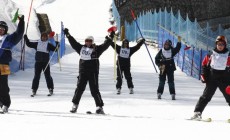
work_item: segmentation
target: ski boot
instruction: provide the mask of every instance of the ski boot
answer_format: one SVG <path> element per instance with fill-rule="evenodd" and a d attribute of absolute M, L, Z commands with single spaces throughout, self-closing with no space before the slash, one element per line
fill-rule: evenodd
<path fill-rule="evenodd" d="M 134 94 L 133 88 L 129 88 L 130 94 Z"/>
<path fill-rule="evenodd" d="M 118 95 L 121 94 L 121 88 L 117 88 L 117 93 Z"/>
<path fill-rule="evenodd" d="M 161 95 L 163 95 L 161 93 L 157 93 L 157 98 L 160 99 L 161 99 Z"/>
<path fill-rule="evenodd" d="M 34 97 L 36 94 L 36 89 L 35 91 L 33 88 L 31 97 Z"/>
<path fill-rule="evenodd" d="M 53 89 L 49 89 L 49 94 L 46 96 L 52 96 L 53 94 Z"/>
<path fill-rule="evenodd" d="M 4 107 L 3 106 L 3 104 L 4 103 L 0 102 L 0 108 Z"/>
<path fill-rule="evenodd" d="M 105 114 L 104 111 L 102 107 L 97 107 L 96 112 L 96 114 Z"/>
<path fill-rule="evenodd" d="M 76 113 L 78 108 L 78 105 L 77 104 L 73 104 L 72 109 L 69 111 L 72 113 Z"/>
<path fill-rule="evenodd" d="M 194 116 L 190 118 L 192 119 L 190 120 L 201 120 L 202 119 L 201 112 L 194 112 Z"/>
<path fill-rule="evenodd" d="M 171 94 L 172 100 L 176 100 L 175 95 L 176 94 Z"/>
<path fill-rule="evenodd" d="M 3 105 L 2 109 L 1 107 L 0 109 L 0 113 L 4 114 L 8 112 L 8 107 Z"/>

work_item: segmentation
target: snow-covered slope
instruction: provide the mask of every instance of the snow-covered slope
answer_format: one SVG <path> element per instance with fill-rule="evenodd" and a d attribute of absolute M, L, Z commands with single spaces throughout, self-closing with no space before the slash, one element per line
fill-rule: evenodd
<path fill-rule="evenodd" d="M 24 71 L 20 71 L 14 74 L 9 76 L 9 82 L 12 104 L 8 114 L 0 115 L 0 139 L 15 140 L 74 140 L 78 139 L 83 140 L 90 140 L 94 139 L 107 140 L 167 140 L 171 139 L 180 140 L 209 139 L 207 140 L 228 139 L 230 126 L 224 121 L 230 117 L 230 110 L 219 91 L 215 94 L 212 100 L 204 111 L 203 118 L 210 117 L 215 121 L 209 123 L 188 121 L 184 119 L 191 117 L 196 103 L 205 86 L 195 79 L 187 76 L 178 69 L 175 73 L 176 99 L 178 100 L 172 101 L 166 84 L 164 94 L 161 101 L 156 98 L 156 92 L 158 84 L 158 76 L 153 67 L 144 45 L 141 49 L 132 56 L 132 66 L 131 70 L 134 84 L 134 95 L 129 95 L 125 78 L 123 81 L 123 86 L 121 95 L 115 95 L 114 68 L 114 52 L 111 47 L 103 53 L 100 59 L 100 73 L 99 77 L 100 89 L 105 105 L 103 110 L 110 115 L 104 116 L 85 115 L 86 110 L 95 111 L 95 105 L 90 93 L 88 85 L 83 95 L 77 114 L 68 113 L 72 105 L 71 101 L 75 91 L 78 72 L 78 67 L 79 55 L 70 48 L 68 48 L 68 54 L 63 57 L 61 61 L 62 70 L 60 71 L 59 64 L 51 65 L 51 74 L 54 80 L 55 87 L 54 92 L 54 96 L 47 97 L 48 91 L 43 74 L 41 77 L 40 84 L 36 98 L 30 98 L 31 90 L 31 86 L 34 73 L 34 68 L 29 68 Z M 95 36 L 97 45 L 102 43 L 107 27 L 107 10 L 111 3 L 109 0 L 97 0 L 93 1 L 85 0 L 34 0 L 34 6 L 36 11 L 48 13 L 52 26 L 55 31 L 59 29 L 61 19 L 76 39 L 84 39 L 84 35 L 91 34 Z M 22 6 L 21 10 L 28 8 L 30 1 L 26 0 L 12 0 Z M 28 30 L 35 31 L 36 27 L 30 24 Z M 157 50 L 150 49 L 153 59 Z M 130 46 L 136 45 L 133 41 Z M 66 17 L 70 13 L 71 18 Z M 96 7 L 99 3 L 103 5 Z M 4 1 L 0 0 L 0 4 Z M 4 9 L 1 6 L 0 10 Z M 63 10 L 60 8 L 67 8 Z"/>

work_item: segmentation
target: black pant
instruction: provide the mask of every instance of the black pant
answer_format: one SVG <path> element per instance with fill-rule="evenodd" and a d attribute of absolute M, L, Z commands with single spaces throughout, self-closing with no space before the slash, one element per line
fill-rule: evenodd
<path fill-rule="evenodd" d="M 89 86 L 90 88 L 91 94 L 93 97 L 95 101 L 95 103 L 98 108 L 98 106 L 100 107 L 104 106 L 104 105 L 101 95 L 99 91 L 98 78 L 98 73 L 96 72 L 83 72 L 79 74 L 79 76 L 76 91 L 75 89 L 75 94 L 72 100 L 73 103 L 79 105 L 80 100 L 87 84 L 87 82 L 89 82 Z"/>
<path fill-rule="evenodd" d="M 32 89 L 35 90 L 37 90 L 39 86 L 40 76 L 43 69 L 44 73 L 48 89 L 54 89 L 53 79 L 52 78 L 50 74 L 50 68 L 49 64 L 48 67 L 47 64 L 49 63 L 47 62 L 36 62 L 35 65 L 35 73 L 32 85 Z M 47 67 L 46 69 L 45 71 L 45 69 L 46 65 Z"/>
<path fill-rule="evenodd" d="M 208 103 L 209 102 L 210 102 L 212 98 L 215 93 L 216 89 L 219 88 L 226 100 L 226 101 L 230 107 L 230 95 L 228 95 L 225 91 L 226 87 L 228 86 L 228 82 L 220 81 L 208 81 L 206 84 L 206 86 L 203 92 L 203 94 L 199 99 L 196 105 L 194 112 L 200 112 L 202 113 Z"/>
<path fill-rule="evenodd" d="M 132 81 L 132 77 L 130 71 L 130 67 L 120 67 L 122 68 L 118 67 L 117 68 L 117 79 L 116 88 L 121 88 L 122 84 L 122 80 L 123 76 L 122 76 L 124 72 L 125 79 L 127 80 L 127 84 L 128 88 L 134 88 L 133 82 Z"/>
<path fill-rule="evenodd" d="M 164 73 L 159 75 L 159 85 L 157 91 L 157 93 L 159 93 L 163 94 L 164 90 L 165 80 L 166 82 L 166 76 L 167 76 L 169 88 L 170 94 L 175 94 L 175 90 L 174 77 L 174 71 L 165 71 Z"/>
<path fill-rule="evenodd" d="M 10 106 L 11 102 L 10 96 L 9 93 L 10 90 L 8 84 L 8 75 L 0 75 L 0 102 L 4 105 L 8 107 Z"/>

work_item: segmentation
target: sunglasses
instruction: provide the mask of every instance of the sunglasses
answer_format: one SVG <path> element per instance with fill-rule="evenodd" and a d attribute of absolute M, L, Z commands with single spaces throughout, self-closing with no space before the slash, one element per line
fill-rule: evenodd
<path fill-rule="evenodd" d="M 85 42 L 89 42 L 92 43 L 92 40 L 86 39 Z"/>

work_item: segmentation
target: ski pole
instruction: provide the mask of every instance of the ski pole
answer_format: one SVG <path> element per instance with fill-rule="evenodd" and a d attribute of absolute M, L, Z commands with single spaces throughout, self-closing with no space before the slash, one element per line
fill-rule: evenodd
<path fill-rule="evenodd" d="M 46 66 L 44 70 L 43 71 L 45 72 L 51 61 L 55 53 L 58 48 L 58 45 L 60 44 L 57 44 L 55 49 L 50 59 L 49 60 L 49 61 Z"/>
<path fill-rule="evenodd" d="M 115 45 L 114 50 L 114 82 L 116 78 L 116 53 L 117 55 L 116 50 L 116 44 L 117 36 L 115 34 L 114 39 L 114 47 Z"/>
<path fill-rule="evenodd" d="M 19 69 L 22 69 L 24 72 L 24 67 L 25 53 L 25 40 L 24 40 L 21 52 L 21 56 L 20 61 Z M 29 13 L 28 19 L 27 23 L 26 30 L 25 34 L 27 34 L 28 27 L 29 25 L 29 21 L 31 12 L 33 1 L 34 0 L 31 0 L 31 3 Z"/>
<path fill-rule="evenodd" d="M 132 9 L 131 8 L 131 13 L 132 17 L 135 22 L 140 34 L 142 38 L 144 38 L 138 24 L 134 13 Z M 158 73 L 155 65 L 149 51 L 147 46 L 145 42 L 144 43 L 146 48 L 151 60 L 156 72 L 157 73 Z"/>
<path fill-rule="evenodd" d="M 60 72 L 62 70 L 61 67 L 60 54 L 60 48 L 57 52 L 58 56 L 58 61 L 60 69 Z M 56 34 L 56 39 L 58 42 L 58 34 Z M 56 47 L 58 47 L 59 49 L 60 45 L 59 42 Z"/>

